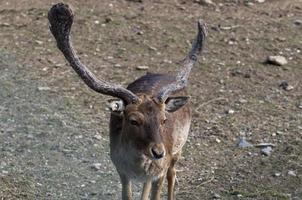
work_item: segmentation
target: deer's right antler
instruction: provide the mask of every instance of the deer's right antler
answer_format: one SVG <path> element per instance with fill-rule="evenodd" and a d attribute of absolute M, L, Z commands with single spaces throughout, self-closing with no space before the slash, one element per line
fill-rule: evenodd
<path fill-rule="evenodd" d="M 50 29 L 57 42 L 57 46 L 61 51 L 65 57 L 72 67 L 86 84 L 92 89 L 97 92 L 119 98 L 123 100 L 126 104 L 136 103 L 140 101 L 140 100 L 135 94 L 128 90 L 120 86 L 112 84 L 100 79 L 97 79 L 93 73 L 83 64 L 81 63 L 72 46 L 70 38 L 70 32 L 73 21 L 74 16 L 72 11 L 67 4 L 59 3 L 51 8 L 48 14 L 48 19 L 50 23 Z"/>

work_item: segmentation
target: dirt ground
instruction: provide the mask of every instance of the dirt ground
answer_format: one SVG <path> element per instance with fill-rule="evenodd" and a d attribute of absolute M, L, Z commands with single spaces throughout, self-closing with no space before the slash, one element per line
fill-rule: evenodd
<path fill-rule="evenodd" d="M 266 0 L 263 4 L 257 1 L 229 0 L 213 0 L 214 5 L 205 5 L 193 0 L 144 0 L 140 2 L 120 0 L 79 0 L 66 2 L 71 4 L 75 13 L 75 21 L 72 32 L 75 47 L 81 58 L 98 76 L 114 82 L 126 85 L 147 71 L 136 70 L 137 66 L 148 66 L 150 72 L 166 72 L 175 73 L 179 68 L 179 61 L 185 56 L 196 33 L 196 22 L 200 17 L 209 25 L 206 48 L 190 77 L 189 91 L 193 108 L 193 121 L 187 144 L 183 151 L 183 156 L 178 165 L 178 180 L 176 188 L 176 199 L 274 199 L 302 200 L 302 47 L 302 2 L 298 0 Z M 23 199 L 121 199 L 121 187 L 118 176 L 109 158 L 108 113 L 105 108 L 107 98 L 88 89 L 67 64 L 58 50 L 48 28 L 47 11 L 55 1 L 37 0 L 0 0 L 0 196 L 0 200 Z M 253 144 L 270 143 L 275 144 L 269 156 L 263 155 L 257 147 L 239 148 L 236 144 L 241 137 Z M 289 62 L 283 66 L 264 64 L 268 55 L 283 55 Z M 279 85 L 285 81 L 292 87 L 286 90 Z M 138 183 L 135 187 L 136 198 L 141 187 Z M 166 199 L 166 189 L 162 195 Z"/>

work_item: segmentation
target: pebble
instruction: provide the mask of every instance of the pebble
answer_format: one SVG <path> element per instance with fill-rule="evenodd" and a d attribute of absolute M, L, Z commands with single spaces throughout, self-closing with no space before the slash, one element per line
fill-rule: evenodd
<path fill-rule="evenodd" d="M 292 90 L 295 88 L 286 81 L 282 81 L 279 86 L 280 87 L 285 90 L 288 91 Z"/>
<path fill-rule="evenodd" d="M 217 138 L 214 140 L 218 143 L 221 143 L 221 140 Z"/>
<path fill-rule="evenodd" d="M 297 176 L 295 172 L 296 171 L 290 170 L 289 169 L 288 174 L 289 176 L 293 176 L 296 177 Z"/>
<path fill-rule="evenodd" d="M 296 20 L 295 19 L 294 24 L 298 26 L 301 25 L 302 25 L 302 20 Z"/>
<path fill-rule="evenodd" d="M 253 6 L 255 4 L 251 2 L 246 2 L 245 5 L 248 6 Z"/>
<path fill-rule="evenodd" d="M 49 87 L 38 87 L 38 90 L 41 91 L 47 91 L 52 89 Z"/>
<path fill-rule="evenodd" d="M 11 24 L 5 22 L 3 23 L 0 24 L 2 26 L 9 27 Z"/>
<path fill-rule="evenodd" d="M 280 66 L 286 65 L 288 63 L 285 57 L 283 56 L 268 56 L 267 59 L 267 63 Z"/>
<path fill-rule="evenodd" d="M 115 64 L 114 67 L 119 68 L 122 66 L 119 64 Z"/>
<path fill-rule="evenodd" d="M 43 41 L 37 40 L 35 40 L 36 44 L 41 45 L 43 44 Z"/>
<path fill-rule="evenodd" d="M 195 0 L 196 3 L 199 3 L 205 5 L 216 5 L 211 1 L 213 0 Z"/>
<path fill-rule="evenodd" d="M 215 193 L 213 195 L 214 200 L 215 199 L 220 199 L 221 197 L 219 194 Z"/>
<path fill-rule="evenodd" d="M 237 143 L 237 146 L 241 148 L 252 147 L 253 145 L 245 140 L 245 138 L 240 138 Z"/>
<path fill-rule="evenodd" d="M 228 114 L 234 114 L 236 112 L 234 110 L 230 109 L 225 112 Z"/>
<path fill-rule="evenodd" d="M 255 2 L 260 3 L 264 3 L 266 1 L 264 0 L 255 0 Z"/>
<path fill-rule="evenodd" d="M 102 136 L 98 134 L 97 134 L 93 136 L 94 139 L 101 140 L 102 138 Z"/>
<path fill-rule="evenodd" d="M 242 99 L 242 98 L 238 100 L 240 104 L 241 102 L 243 104 L 249 102 L 245 99 Z"/>
<path fill-rule="evenodd" d="M 268 147 L 273 147 L 277 145 L 270 143 L 260 143 L 253 146 L 263 148 Z"/>
<path fill-rule="evenodd" d="M 96 163 L 92 164 L 91 168 L 95 169 L 96 170 L 100 170 L 102 165 L 101 163 Z"/>
<path fill-rule="evenodd" d="M 147 66 L 137 66 L 136 69 L 139 70 L 148 70 L 150 68 Z"/>
<path fill-rule="evenodd" d="M 272 151 L 272 147 L 270 146 L 266 146 L 268 147 L 261 148 L 261 153 L 266 156 L 270 156 Z"/>
<path fill-rule="evenodd" d="M 281 175 L 281 173 L 279 172 L 277 172 L 273 175 L 276 177 L 280 177 Z"/>

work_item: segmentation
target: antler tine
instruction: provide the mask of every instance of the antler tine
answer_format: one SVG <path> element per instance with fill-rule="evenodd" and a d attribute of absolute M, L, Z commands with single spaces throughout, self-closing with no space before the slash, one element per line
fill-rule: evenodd
<path fill-rule="evenodd" d="M 57 42 L 57 46 L 61 51 L 65 57 L 72 67 L 86 84 L 92 89 L 97 92 L 107 95 L 113 96 L 119 98 L 123 100 L 127 103 L 136 103 L 140 100 L 137 96 L 130 91 L 120 86 L 118 86 L 96 78 L 94 74 L 84 65 L 80 61 L 73 48 L 70 39 L 70 32 L 73 21 L 74 16 L 72 11 L 67 4 L 59 3 L 51 8 L 48 14 L 48 19 L 50 23 L 50 29 Z"/>
<path fill-rule="evenodd" d="M 205 23 L 201 20 L 199 20 L 198 23 L 198 33 L 192 45 L 192 47 L 185 59 L 183 63 L 184 67 L 177 75 L 176 77 L 176 81 L 172 83 L 167 85 L 161 89 L 157 96 L 157 100 L 161 103 L 164 103 L 167 99 L 169 95 L 175 91 L 181 90 L 182 89 L 187 86 L 188 78 L 191 70 L 197 60 L 197 57 L 201 52 L 203 48 L 205 39 L 207 35 L 207 27 Z"/>

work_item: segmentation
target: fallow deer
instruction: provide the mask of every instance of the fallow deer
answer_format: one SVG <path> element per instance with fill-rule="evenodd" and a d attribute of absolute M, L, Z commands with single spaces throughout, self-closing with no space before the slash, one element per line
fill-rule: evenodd
<path fill-rule="evenodd" d="M 188 134 L 191 121 L 191 110 L 188 102 L 189 98 L 186 94 L 185 88 L 187 85 L 189 73 L 197 60 L 197 56 L 202 50 L 206 34 L 206 25 L 201 21 L 198 22 L 198 33 L 190 51 L 184 60 L 183 65 L 183 69 L 175 76 L 163 74 L 148 74 L 139 78 L 130 84 L 126 88 L 106 82 L 105 80 L 99 79 L 83 64 L 81 63 L 72 46 L 70 34 L 74 16 L 72 11 L 67 4 L 60 3 L 53 6 L 48 13 L 48 17 L 50 24 L 50 29 L 57 42 L 57 46 L 61 51 L 71 66 L 89 87 L 95 91 L 103 94 L 112 96 L 118 99 L 110 102 L 111 113 L 110 122 L 110 155 L 120 177 L 122 188 L 122 200 L 132 200 L 131 180 L 138 180 L 144 183 L 141 198 L 143 200 L 147 200 L 151 191 L 151 199 L 155 200 L 159 200 L 162 186 L 165 178 L 167 178 L 168 184 L 168 200 L 174 200 L 174 188 L 176 175 L 175 164 L 178 160 L 180 156 L 181 150 L 187 139 Z"/>

